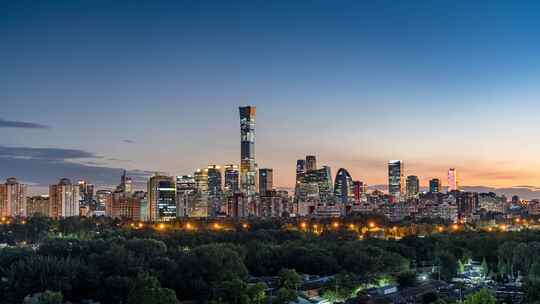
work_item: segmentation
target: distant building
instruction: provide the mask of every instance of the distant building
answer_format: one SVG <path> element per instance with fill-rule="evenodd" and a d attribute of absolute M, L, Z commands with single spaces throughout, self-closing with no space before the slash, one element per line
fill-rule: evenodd
<path fill-rule="evenodd" d="M 404 181 L 404 170 L 403 161 L 399 160 L 391 160 L 388 164 L 388 186 L 389 194 L 395 197 L 397 201 L 403 200 L 404 188 L 405 188 Z"/>
<path fill-rule="evenodd" d="M 240 185 L 241 191 L 249 197 L 255 194 L 256 190 L 256 179 L 257 177 L 255 157 L 255 124 L 256 108 L 253 106 L 245 106 L 239 108 L 240 116 L 241 144 L 241 153 L 240 176 Z"/>
<path fill-rule="evenodd" d="M 448 172 L 448 192 L 457 191 L 459 190 L 458 176 L 457 171 L 455 168 L 450 168 Z"/>
<path fill-rule="evenodd" d="M 345 205 L 351 201 L 352 202 L 354 200 L 353 183 L 351 176 L 347 170 L 343 168 L 340 168 L 336 175 L 334 187 L 334 195 L 339 203 Z"/>
<path fill-rule="evenodd" d="M 68 217 L 75 216 L 79 216 L 80 206 L 79 186 L 72 184 L 70 180 L 66 178 L 62 178 L 57 185 L 50 185 L 49 190 L 49 216 L 55 218 Z"/>
<path fill-rule="evenodd" d="M 262 196 L 266 196 L 268 192 L 273 190 L 273 169 L 269 168 L 262 168 L 260 169 L 259 170 L 259 194 Z"/>
<path fill-rule="evenodd" d="M 26 200 L 27 186 L 18 182 L 17 179 L 12 177 L 13 178 L 8 178 L 5 184 L 0 184 L 0 215 L 6 217 L 26 216 L 26 205 L 27 201 Z"/>
<path fill-rule="evenodd" d="M 48 216 L 50 207 L 49 204 L 49 197 L 45 195 L 41 195 L 43 196 L 36 196 L 28 197 L 27 200 L 27 216 L 31 217 L 32 216 L 38 216 L 36 215 L 44 216 Z"/>
<path fill-rule="evenodd" d="M 169 176 L 155 175 L 150 178 L 148 185 L 148 195 L 149 217 L 151 221 L 167 221 L 175 219 L 177 215 L 177 208 L 176 195 L 177 187 L 175 178 Z"/>
<path fill-rule="evenodd" d="M 317 165 L 316 156 L 312 155 L 308 155 L 307 157 L 306 155 L 306 161 L 305 163 L 306 167 L 306 171 L 310 171 L 317 170 Z"/>
<path fill-rule="evenodd" d="M 224 180 L 224 188 L 225 192 L 232 193 L 238 192 L 239 190 L 239 169 L 237 165 L 229 164 L 230 165 L 225 165 Z"/>
<path fill-rule="evenodd" d="M 79 180 L 78 183 L 79 187 L 79 191 L 81 202 L 82 202 L 87 205 L 93 204 L 92 203 L 94 199 L 94 185 L 84 180 Z"/>
<path fill-rule="evenodd" d="M 406 183 L 406 189 L 407 197 L 408 199 L 417 198 L 420 191 L 420 186 L 419 179 L 418 177 L 414 175 L 409 175 L 411 176 L 407 176 Z"/>
<path fill-rule="evenodd" d="M 106 216 L 112 217 L 112 195 L 113 195 L 112 191 L 108 190 L 98 190 L 96 193 L 96 210 L 100 211 L 104 211 Z"/>
<path fill-rule="evenodd" d="M 297 159 L 296 170 L 296 176 L 298 180 L 298 176 L 305 173 L 306 171 L 306 160 L 304 159 L 299 159 L 298 161 Z"/>
<path fill-rule="evenodd" d="M 434 193 L 440 193 L 441 188 L 441 184 L 440 179 L 436 178 L 429 180 L 429 192 Z"/>
<path fill-rule="evenodd" d="M 221 170 L 220 166 L 216 165 L 208 165 L 207 169 L 208 183 L 208 187 L 209 195 L 214 196 L 220 195 L 222 190 L 222 179 Z"/>
<path fill-rule="evenodd" d="M 130 194 L 133 192 L 133 185 L 132 180 L 131 178 L 127 176 L 127 173 L 125 169 L 121 178 L 121 182 L 119 186 L 117 187 L 117 191 Z"/>

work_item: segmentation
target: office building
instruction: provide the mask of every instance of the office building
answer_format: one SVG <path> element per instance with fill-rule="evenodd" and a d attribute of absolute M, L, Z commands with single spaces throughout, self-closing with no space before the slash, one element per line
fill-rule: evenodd
<path fill-rule="evenodd" d="M 353 183 L 351 176 L 347 170 L 343 168 L 340 168 L 336 175 L 334 187 L 334 195 L 339 203 L 344 205 L 354 200 Z"/>
<path fill-rule="evenodd" d="M 403 199 L 404 189 L 404 166 L 402 160 L 391 160 L 388 164 L 388 186 L 389 194 L 394 197 L 397 201 L 401 201 Z"/>
<path fill-rule="evenodd" d="M 245 106 L 239 108 L 240 118 L 241 144 L 240 182 L 240 187 L 242 192 L 246 194 L 248 198 L 254 195 L 256 191 L 256 182 L 257 174 L 255 158 L 255 124 L 256 108 L 253 106 Z"/>
<path fill-rule="evenodd" d="M 150 178 L 147 188 L 148 196 L 149 217 L 151 221 L 167 221 L 175 219 L 177 215 L 176 191 L 177 191 L 176 179 L 172 177 L 156 174 Z"/>
<path fill-rule="evenodd" d="M 208 165 L 207 170 L 208 192 L 210 196 L 214 196 L 215 197 L 220 195 L 222 191 L 222 177 L 221 170 L 220 166 L 216 165 Z"/>
<path fill-rule="evenodd" d="M 55 218 L 77 216 L 79 216 L 80 206 L 79 186 L 72 184 L 70 180 L 66 178 L 64 178 L 59 181 L 59 183 L 54 185 L 50 185 L 49 190 L 49 216 Z"/>
<path fill-rule="evenodd" d="M 112 217 L 112 213 L 113 207 L 112 205 L 113 195 L 112 191 L 108 190 L 99 190 L 97 191 L 96 192 L 96 210 L 99 211 L 103 212 L 107 216 Z"/>
<path fill-rule="evenodd" d="M 441 188 L 441 184 L 440 179 L 436 178 L 429 180 L 429 192 L 434 193 L 439 193 Z"/>
<path fill-rule="evenodd" d="M 225 192 L 231 193 L 235 193 L 239 191 L 239 172 L 238 167 L 237 165 L 229 164 L 230 165 L 225 165 L 224 176 L 225 174 L 224 188 Z"/>
<path fill-rule="evenodd" d="M 273 169 L 267 168 L 261 168 L 263 169 L 259 169 L 259 194 L 262 196 L 266 196 L 269 191 L 272 191 L 273 187 Z"/>
<path fill-rule="evenodd" d="M 411 176 L 407 176 L 406 183 L 406 191 L 407 199 L 410 199 L 417 198 L 419 194 L 420 188 L 419 179 L 418 177 L 414 175 L 409 175 Z"/>
<path fill-rule="evenodd" d="M 85 205 L 89 205 L 93 202 L 94 198 L 94 185 L 84 180 L 79 180 L 78 182 L 80 199 Z"/>
<path fill-rule="evenodd" d="M 307 157 L 306 155 L 306 163 L 305 161 L 306 167 L 306 171 L 310 171 L 318 169 L 317 168 L 316 156 L 312 155 L 308 155 Z"/>

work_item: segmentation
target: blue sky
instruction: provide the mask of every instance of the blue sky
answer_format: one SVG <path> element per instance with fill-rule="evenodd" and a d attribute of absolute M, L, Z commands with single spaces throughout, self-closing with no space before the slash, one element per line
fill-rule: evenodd
<path fill-rule="evenodd" d="M 419 175 L 424 185 L 431 176 L 443 178 L 448 167 L 457 167 L 463 184 L 493 186 L 540 185 L 540 171 L 538 135 L 540 62 L 540 4 L 533 1 L 313 1 L 0 1 L 0 134 L 2 151 L 0 179 L 13 175 L 32 183 L 50 184 L 65 175 L 76 179 L 86 174 L 98 184 L 116 182 L 119 168 L 185 174 L 211 163 L 238 163 L 239 155 L 238 105 L 251 104 L 258 106 L 256 157 L 260 167 L 273 167 L 277 185 L 290 186 L 293 182 L 295 160 L 306 154 L 318 154 L 319 163 L 348 169 L 354 178 L 373 184 L 385 183 L 387 159 L 405 159 L 407 173 Z M 80 150 L 82 157 L 50 159 L 28 155 L 28 148 Z M 49 128 L 14 126 L 18 122 L 38 124 Z M 52 165 L 58 169 L 49 174 Z"/>

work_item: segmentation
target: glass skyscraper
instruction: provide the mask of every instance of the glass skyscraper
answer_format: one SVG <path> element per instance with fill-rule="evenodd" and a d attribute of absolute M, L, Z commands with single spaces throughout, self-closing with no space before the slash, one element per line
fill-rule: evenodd
<path fill-rule="evenodd" d="M 348 171 L 344 168 L 340 168 L 336 175 L 334 189 L 334 194 L 338 202 L 342 204 L 347 204 L 351 199 L 351 202 L 354 198 L 353 185 L 353 181 Z"/>
<path fill-rule="evenodd" d="M 389 194 L 395 197 L 399 201 L 402 199 L 404 191 L 404 175 L 403 162 L 400 160 L 391 160 L 388 164 L 388 188 Z"/>
<path fill-rule="evenodd" d="M 239 108 L 240 118 L 241 142 L 241 153 L 240 176 L 240 187 L 242 192 L 249 196 L 255 195 L 256 189 L 256 173 L 257 175 L 255 159 L 255 124 L 256 108 L 253 106 L 245 106 Z"/>

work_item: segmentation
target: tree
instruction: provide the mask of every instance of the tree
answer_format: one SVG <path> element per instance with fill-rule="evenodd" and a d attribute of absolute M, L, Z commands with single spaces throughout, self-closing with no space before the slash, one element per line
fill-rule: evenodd
<path fill-rule="evenodd" d="M 471 295 L 467 296 L 467 297 L 463 303 L 466 304 L 496 304 L 497 302 L 496 298 L 492 295 L 490 291 L 486 289 L 481 289 L 481 290 Z"/>
<path fill-rule="evenodd" d="M 457 272 L 458 274 L 462 274 L 465 270 L 464 264 L 463 264 L 461 260 L 458 260 L 457 263 Z"/>
<path fill-rule="evenodd" d="M 280 288 L 278 291 L 273 303 L 276 304 L 286 304 L 297 299 L 297 293 L 293 290 L 288 289 L 284 288 Z"/>
<path fill-rule="evenodd" d="M 440 278 L 443 280 L 449 281 L 457 275 L 458 265 L 457 259 L 451 253 L 447 252 L 441 252 L 436 255 L 436 260 L 439 270 Z"/>
<path fill-rule="evenodd" d="M 61 292 L 55 292 L 47 290 L 45 292 L 41 293 L 35 294 L 31 297 L 29 296 L 25 298 L 24 303 L 25 304 L 62 304 L 63 302 L 63 296 Z"/>
<path fill-rule="evenodd" d="M 482 263 L 481 264 L 481 273 L 484 278 L 488 276 L 489 272 L 489 267 L 485 258 L 484 256 Z"/>
<path fill-rule="evenodd" d="M 296 290 L 300 287 L 301 279 L 297 272 L 293 269 L 281 269 L 278 274 L 280 287 L 282 287 L 291 290 Z"/>
<path fill-rule="evenodd" d="M 159 281 L 154 277 L 147 274 L 139 274 L 136 279 L 132 287 L 129 295 L 127 300 L 127 304 L 177 304 L 178 302 L 174 290 L 169 289 L 165 288 L 161 288 Z"/>

